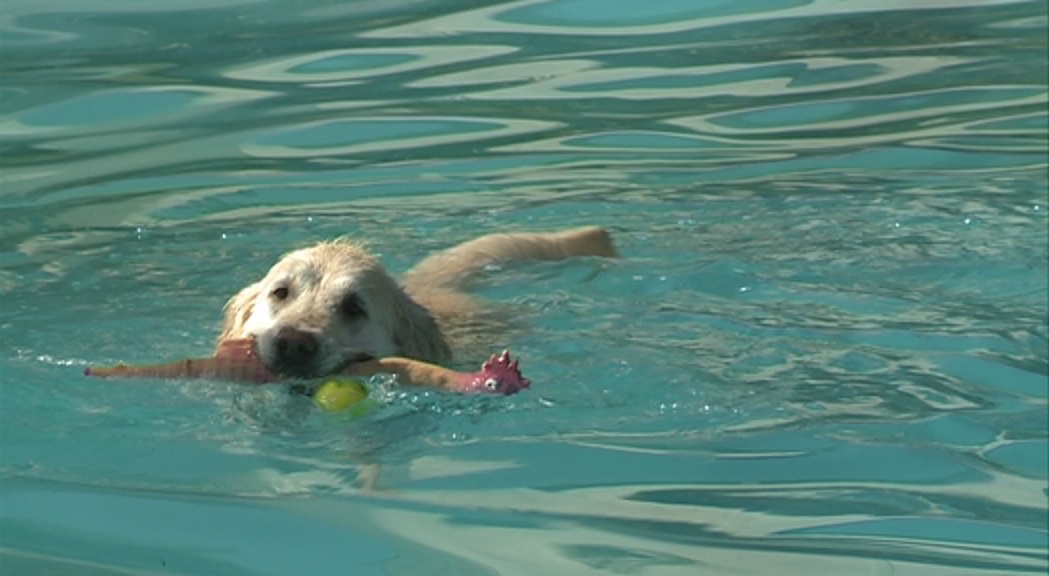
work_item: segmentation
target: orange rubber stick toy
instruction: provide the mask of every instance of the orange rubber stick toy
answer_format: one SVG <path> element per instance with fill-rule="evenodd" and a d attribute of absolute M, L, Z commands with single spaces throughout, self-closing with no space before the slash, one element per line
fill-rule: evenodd
<path fill-rule="evenodd" d="M 530 386 L 530 381 L 522 377 L 516 360 L 512 360 L 505 350 L 501 355 L 495 354 L 476 372 L 459 372 L 413 359 L 394 357 L 371 360 L 353 364 L 341 373 L 353 376 L 370 376 L 377 373 L 388 373 L 394 375 L 400 384 L 430 386 L 463 393 L 482 393 L 510 395 Z M 84 375 L 103 378 L 189 378 L 216 379 L 258 384 L 283 381 L 281 376 L 270 371 L 256 355 L 253 339 L 239 339 L 223 341 L 212 357 L 186 359 L 165 364 L 139 365 L 120 364 L 108 367 L 88 367 Z"/>

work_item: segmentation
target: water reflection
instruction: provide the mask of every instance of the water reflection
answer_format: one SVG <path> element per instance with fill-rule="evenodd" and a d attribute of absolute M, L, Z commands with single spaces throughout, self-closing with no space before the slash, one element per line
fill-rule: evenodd
<path fill-rule="evenodd" d="M 460 183 L 520 179 L 519 169 L 493 175 L 483 156 L 522 155 L 511 163 L 551 167 L 551 174 L 584 181 L 579 161 L 610 167 L 588 174 L 592 181 L 630 182 L 644 186 L 789 177 L 816 172 L 870 170 L 921 170 L 949 164 L 980 169 L 1042 165 L 1046 94 L 1035 60 L 1016 58 L 1009 67 L 996 67 L 1003 43 L 1034 43 L 1040 16 L 1027 14 L 1034 7 L 980 3 L 979 11 L 948 10 L 973 3 L 888 4 L 774 1 L 756 4 L 666 2 L 654 7 L 593 11 L 587 1 L 526 1 L 476 9 L 449 7 L 432 14 L 413 12 L 414 3 L 344 7 L 318 5 L 301 14 L 265 13 L 250 4 L 215 7 L 205 27 L 191 17 L 200 6 L 180 3 L 167 20 L 139 7 L 135 28 L 118 29 L 127 4 L 108 4 L 78 26 L 63 16 L 72 6 L 53 6 L 42 12 L 18 4 L 7 25 L 11 32 L 58 35 L 54 42 L 82 47 L 75 59 L 55 60 L 45 73 L 9 58 L 0 129 L 8 147 L 1 203 L 43 204 L 59 214 L 87 188 L 101 204 L 133 193 L 149 173 L 195 183 L 193 195 L 228 194 L 229 172 L 257 171 L 307 188 L 313 180 L 346 178 L 339 166 L 427 161 L 440 173 L 448 165 L 477 158 L 477 169 Z M 154 222 L 159 204 L 182 203 L 182 184 L 155 193 L 156 202 L 137 202 L 117 222 Z M 115 57 L 107 46 L 117 37 L 143 49 Z M 4 48 L 15 57 L 43 48 L 14 40 Z M 370 172 L 376 186 L 390 186 L 381 169 Z M 561 164 L 549 161 L 550 154 L 573 154 Z M 625 34 L 639 36 L 628 43 L 607 40 Z M 61 84 L 61 80 L 90 79 L 92 84 Z M 572 39 L 593 32 L 606 40 Z M 287 209 L 281 201 L 269 213 Z"/>
<path fill-rule="evenodd" d="M 268 92 L 202 87 L 186 85 L 151 88 L 109 90 L 71 98 L 23 111 L 12 120 L 0 124 L 0 137 L 23 137 L 41 133 L 51 135 L 57 133 L 64 135 L 89 132 L 99 135 L 131 128 L 167 124 L 177 121 L 188 122 L 193 114 L 214 113 L 217 107 L 243 105 L 249 101 L 273 96 Z"/>
<path fill-rule="evenodd" d="M 917 2 L 860 0 L 843 3 L 832 0 L 759 0 L 745 4 L 716 0 L 699 3 L 677 0 L 661 1 L 642 9 L 637 6 L 621 6 L 612 10 L 595 0 L 521 0 L 505 5 L 458 12 L 452 15 L 378 29 L 369 33 L 368 37 L 385 38 L 426 37 L 439 36 L 451 30 L 461 34 L 484 32 L 566 35 L 658 35 L 735 25 L 752 25 L 771 20 L 780 21 L 833 15 L 901 11 L 919 11 L 933 9 L 979 7 L 991 4 L 1007 4 L 1022 0 L 1000 0 L 989 2 L 977 0 L 921 1 Z"/>
<path fill-rule="evenodd" d="M 513 574 L 659 571 L 679 574 L 1044 571 L 1046 411 L 1046 6 L 1041 2 L 817 0 L 604 3 L 593 0 L 523 0 L 480 7 L 463 2 L 185 2 L 163 5 L 109 2 L 5 2 L 0 128 L 4 167 L 0 189 L 0 337 L 15 353 L 0 361 L 4 379 L 2 474 L 38 491 L 40 483 L 61 479 L 58 501 L 82 504 L 93 516 L 20 507 L 14 526 L 37 535 L 14 544 L 49 558 L 71 558 L 84 548 L 82 518 L 102 518 L 113 503 L 156 511 L 201 495 L 220 506 L 189 505 L 202 524 L 227 508 L 279 510 L 286 516 L 238 516 L 354 538 L 360 531 L 398 542 L 398 562 Z M 188 356 L 209 351 L 223 301 L 291 246 L 347 233 L 367 239 L 396 272 L 429 252 L 483 232 L 571 226 L 583 221 L 608 224 L 629 257 L 622 262 L 506 268 L 482 283 L 481 293 L 518 304 L 531 331 L 512 340 L 537 384 L 534 392 L 497 403 L 386 396 L 394 419 L 349 423 L 323 419 L 303 405 L 289 418 L 282 393 L 194 385 L 102 387 L 79 376 L 83 363 Z M 359 464 L 381 463 L 388 492 L 363 496 L 353 484 Z M 204 573 L 223 565 L 190 538 Z M 114 527 L 105 546 L 140 541 Z"/>
<path fill-rule="evenodd" d="M 490 58 L 515 52 L 517 48 L 510 46 L 458 45 L 454 46 L 425 46 L 347 49 L 312 53 L 226 71 L 223 75 L 236 80 L 306 84 L 317 86 L 346 86 L 375 76 L 417 71 Z"/>
<path fill-rule="evenodd" d="M 528 65 L 517 64 L 478 70 L 427 80 L 415 86 L 467 86 L 495 82 L 516 83 L 520 86 L 466 93 L 469 98 L 526 100 L 531 99 L 608 98 L 639 100 L 759 96 L 773 94 L 782 97 L 857 88 L 932 72 L 940 68 L 965 63 L 963 59 L 886 57 L 872 61 L 812 58 L 801 61 L 785 61 L 775 64 L 725 64 L 698 66 L 676 66 L 667 68 L 611 66 L 596 60 L 543 61 Z M 682 51 L 682 58 L 702 59 L 702 50 L 695 48 Z M 804 115 L 797 118 L 798 123 L 805 123 Z"/>
<path fill-rule="evenodd" d="M 366 119 L 340 119 L 302 125 L 264 133 L 249 143 L 243 145 L 244 151 L 252 156 L 267 157 L 318 157 L 382 151 L 401 151 L 413 148 L 521 135 L 554 129 L 558 124 L 546 122 L 471 118 L 463 119 L 444 117 L 423 118 L 401 117 L 382 118 L 373 116 Z"/>

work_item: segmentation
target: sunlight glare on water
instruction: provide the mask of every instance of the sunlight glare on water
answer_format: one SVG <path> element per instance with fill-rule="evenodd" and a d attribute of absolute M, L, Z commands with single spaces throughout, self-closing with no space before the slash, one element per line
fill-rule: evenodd
<path fill-rule="evenodd" d="M 0 573 L 347 574 L 1038 574 L 1049 570 L 1049 381 L 1047 4 L 1035 1 L 654 0 L 643 3 L 558 0 L 499 2 L 179 0 L 164 3 L 7 0 L 0 6 L 0 345 Z M 512 397 L 460 397 L 374 378 L 368 415 L 327 414 L 279 386 L 250 387 L 220 382 L 85 379 L 85 365 L 152 362 L 207 355 L 215 343 L 224 302 L 290 249 L 343 234 L 365 240 L 395 274 L 434 251 L 484 233 L 607 226 L 624 258 L 493 265 L 475 290 L 507 305 L 508 332 L 492 335 L 491 352 L 511 347 L 534 385 Z"/>

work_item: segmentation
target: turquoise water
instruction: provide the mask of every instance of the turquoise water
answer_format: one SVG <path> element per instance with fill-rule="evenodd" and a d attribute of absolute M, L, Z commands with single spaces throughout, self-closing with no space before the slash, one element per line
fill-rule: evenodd
<path fill-rule="evenodd" d="M 576 0 L 497 2 L 180 0 L 164 3 L 5 0 L 0 17 L 0 344 L 0 569 L 5 574 L 800 574 L 1045 574 L 1049 475 L 1047 106 L 1047 10 L 1045 2 L 812 0 L 607 2 Z M 456 397 L 373 382 L 377 408 L 359 420 L 324 413 L 280 390 L 214 382 L 94 381 L 80 375 L 86 364 L 159 361 L 209 353 L 224 300 L 290 248 L 346 233 L 367 240 L 396 273 L 439 248 L 489 231 L 554 229 L 596 223 L 612 229 L 625 259 L 506 266 L 485 278 L 480 293 L 513 304 L 522 329 L 492 339 L 519 354 L 534 389 L 509 398 Z M 381 471 L 377 492 L 360 492 L 357 474 Z"/>

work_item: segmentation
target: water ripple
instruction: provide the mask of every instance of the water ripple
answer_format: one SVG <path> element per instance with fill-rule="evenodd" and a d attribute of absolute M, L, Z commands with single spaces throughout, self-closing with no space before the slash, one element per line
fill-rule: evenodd
<path fill-rule="evenodd" d="M 344 86 L 363 79 L 381 75 L 402 73 L 486 59 L 515 52 L 517 48 L 509 46 L 487 45 L 458 45 L 454 46 L 425 46 L 345 49 L 311 53 L 225 71 L 224 76 L 238 80 L 303 84 L 318 86 Z"/>
<path fill-rule="evenodd" d="M 372 116 L 367 119 L 340 119 L 289 127 L 261 134 L 251 142 L 241 145 L 248 155 L 264 157 L 314 157 L 392 150 L 397 151 L 420 147 L 521 135 L 554 129 L 557 124 L 547 122 L 468 118 L 435 117 L 431 118 L 394 117 L 388 118 Z"/>
<path fill-rule="evenodd" d="M 142 573 L 172 540 L 150 511 L 189 510 L 196 524 L 236 527 L 222 516 L 231 510 L 352 543 L 363 533 L 397 543 L 393 571 L 531 573 L 811 574 L 1045 572 L 1049 341 L 1046 4 L 1038 1 L 930 0 L 811 0 L 602 2 L 595 0 L 513 0 L 504 2 L 175 0 L 168 3 L 7 0 L 0 21 L 0 179 L 0 339 L 13 353 L 1 360 L 0 481 L 35 499 L 0 520 L 14 540 L 0 555 L 30 573 L 84 566 L 96 551 L 139 550 L 95 569 Z M 193 356 L 210 351 L 224 300 L 291 247 L 348 233 L 366 240 L 397 273 L 432 251 L 481 233 L 576 226 L 586 221 L 611 227 L 626 259 L 501 267 L 478 285 L 480 296 L 509 301 L 525 330 L 495 337 L 524 357 L 534 390 L 508 399 L 459 398 L 379 386 L 382 409 L 365 420 L 329 419 L 274 387 L 245 389 L 219 383 L 102 383 L 81 377 L 82 364 Z M 263 568 L 245 538 L 241 565 L 215 551 L 242 540 L 210 537 L 217 547 L 181 546 L 199 572 Z M 359 494 L 355 472 L 378 464 L 392 493 Z M 274 530 L 273 559 L 301 563 L 303 551 Z M 138 530 L 90 531 L 117 506 Z"/>
<path fill-rule="evenodd" d="M 701 5 L 681 0 L 667 0 L 640 7 L 622 6 L 612 10 L 598 0 L 520 0 L 509 4 L 460 12 L 450 15 L 370 31 L 365 37 L 382 38 L 410 38 L 440 36 L 452 31 L 456 33 L 498 33 L 588 35 L 657 35 L 732 25 L 753 24 L 767 20 L 779 20 L 840 14 L 875 13 L 884 11 L 959 8 L 1019 2 L 1024 0 L 927 0 L 923 2 L 858 0 L 844 3 L 833 0 L 758 0 L 744 4 L 725 1 L 705 2 Z"/>

